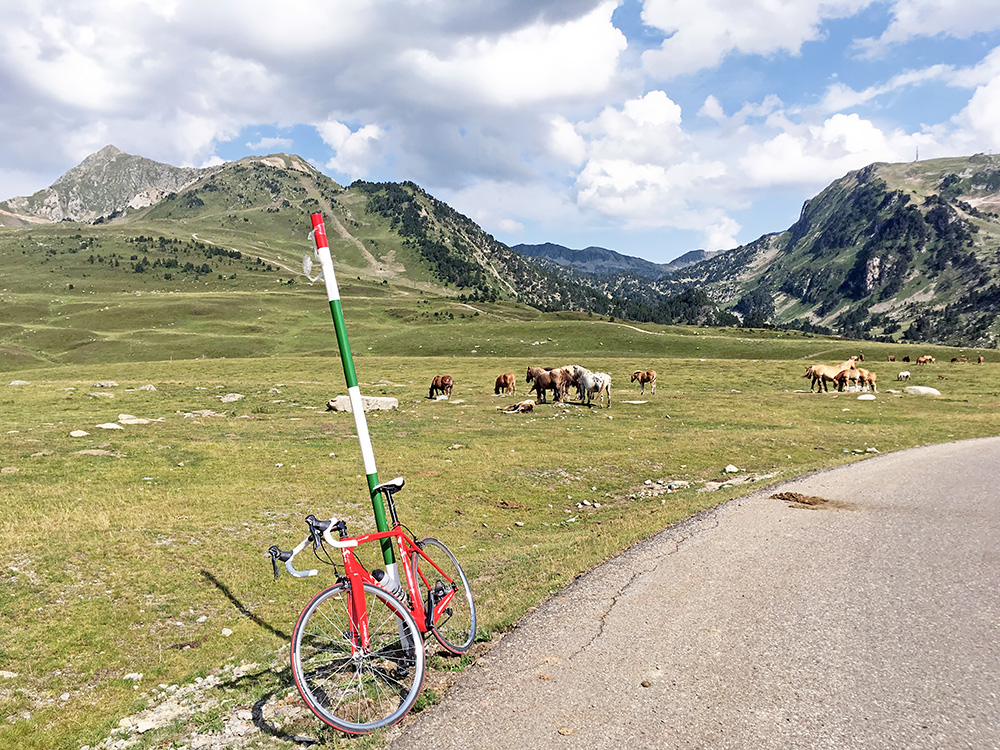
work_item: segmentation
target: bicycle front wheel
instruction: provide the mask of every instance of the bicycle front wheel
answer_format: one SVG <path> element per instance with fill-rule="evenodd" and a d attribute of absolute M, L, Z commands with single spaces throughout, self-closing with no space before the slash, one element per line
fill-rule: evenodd
<path fill-rule="evenodd" d="M 476 614 L 471 589 L 464 572 L 452 552 L 438 539 L 427 537 L 417 543 L 433 564 L 416 552 L 412 553 L 412 561 L 417 573 L 418 584 L 424 597 L 429 619 L 428 626 L 432 634 L 445 649 L 454 654 L 464 654 L 471 646 L 476 636 Z M 453 590 L 454 593 L 441 612 L 434 614 L 443 598 Z"/>
<path fill-rule="evenodd" d="M 369 643 L 367 649 L 360 646 L 359 624 L 352 618 L 350 584 L 340 583 L 319 593 L 304 609 L 295 627 L 291 647 L 291 660 L 294 679 L 303 699 L 312 712 L 328 725 L 349 734 L 366 734 L 396 723 L 413 707 L 422 686 L 425 668 L 425 657 L 422 637 L 412 616 L 395 597 L 375 586 L 364 584 Z"/>

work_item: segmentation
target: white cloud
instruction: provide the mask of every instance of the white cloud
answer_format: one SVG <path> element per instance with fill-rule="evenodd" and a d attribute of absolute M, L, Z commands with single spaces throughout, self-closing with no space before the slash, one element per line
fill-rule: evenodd
<path fill-rule="evenodd" d="M 318 124 L 316 128 L 324 142 L 334 150 L 335 154 L 326 164 L 325 168 L 356 178 L 365 176 L 373 165 L 381 159 L 380 142 L 385 132 L 378 125 L 368 124 L 352 132 L 348 126 L 335 120 Z"/>
<path fill-rule="evenodd" d="M 255 142 L 247 142 L 246 147 L 253 151 L 266 151 L 272 153 L 286 150 L 292 147 L 293 141 L 287 138 L 273 137 L 263 137 Z"/>
<path fill-rule="evenodd" d="M 728 217 L 709 225 L 705 230 L 704 235 L 703 249 L 710 251 L 732 249 L 740 244 L 736 238 L 741 228 L 738 222 Z"/>
<path fill-rule="evenodd" d="M 698 113 L 699 115 L 716 121 L 721 123 L 725 118 L 725 112 L 719 100 L 714 95 L 709 95 Z"/>
<path fill-rule="evenodd" d="M 790 125 L 788 129 L 763 142 L 750 144 L 740 162 L 741 171 L 746 175 L 749 184 L 758 188 L 787 187 L 819 188 L 850 171 L 877 161 L 906 161 L 913 158 L 918 147 L 923 146 L 933 148 L 936 144 L 934 137 L 928 134 L 909 134 L 899 129 L 886 133 L 870 121 L 853 114 L 837 114 L 816 125 Z M 925 157 L 933 155 L 925 150 Z"/>
<path fill-rule="evenodd" d="M 555 158 L 574 166 L 581 164 L 586 159 L 586 144 L 583 138 L 575 129 L 571 123 L 562 116 L 558 116 L 552 120 L 550 135 L 548 141 L 548 152 Z"/>
<path fill-rule="evenodd" d="M 966 153 L 974 153 L 1000 149 L 1000 130 L 996 127 L 1000 119 L 1000 75 L 985 85 L 977 87 L 968 104 L 953 120 L 956 130 L 952 137 Z"/>
<path fill-rule="evenodd" d="M 611 24 L 611 15 L 618 2 L 603 2 L 587 15 L 558 24 L 539 22 L 497 38 L 474 36 L 463 38 L 441 50 L 424 49 L 416 45 L 403 56 L 404 63 L 410 66 L 417 78 L 434 91 L 497 107 L 518 107 L 551 100 L 588 98 L 609 87 L 618 74 L 618 57 L 628 44 L 624 35 Z"/>
<path fill-rule="evenodd" d="M 887 45 L 904 42 L 917 37 L 929 37 L 941 35 L 965 39 L 979 33 L 984 33 L 1000 28 L 1000 20 L 996 0 L 894 0 L 891 12 L 893 20 L 883 34 L 877 39 L 859 40 L 859 47 L 870 54 L 880 54 Z"/>
<path fill-rule="evenodd" d="M 752 2 L 744 0 L 700 0 L 696 4 L 686 0 L 644 0 L 642 18 L 647 25 L 663 32 L 667 37 L 659 48 L 644 52 L 642 58 L 645 71 L 656 78 L 669 78 L 718 65 L 727 55 L 738 53 L 768 56 L 777 53 L 797 55 L 804 43 L 822 38 L 821 24 L 824 20 L 850 16 L 869 4 L 872 0 L 771 0 Z"/>

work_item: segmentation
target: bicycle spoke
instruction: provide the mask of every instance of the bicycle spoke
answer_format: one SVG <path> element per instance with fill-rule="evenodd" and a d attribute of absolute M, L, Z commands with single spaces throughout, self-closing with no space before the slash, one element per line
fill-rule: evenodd
<path fill-rule="evenodd" d="M 350 633 L 359 629 L 351 620 L 348 587 L 341 585 L 320 594 L 303 612 L 293 637 L 293 670 L 299 690 L 310 709 L 325 722 L 346 732 L 363 733 L 394 723 L 406 713 L 415 701 L 423 680 L 424 656 L 422 649 L 404 649 L 400 634 L 401 629 L 412 642 L 420 642 L 419 633 L 412 618 L 398 601 L 386 592 L 371 586 L 365 586 L 365 600 L 369 629 L 369 648 L 362 650 Z"/>

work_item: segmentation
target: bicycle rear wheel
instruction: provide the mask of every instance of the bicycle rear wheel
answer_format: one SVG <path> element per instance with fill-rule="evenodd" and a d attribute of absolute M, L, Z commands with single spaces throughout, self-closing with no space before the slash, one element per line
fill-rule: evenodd
<path fill-rule="evenodd" d="M 295 627 L 291 647 L 291 660 L 294 679 L 303 699 L 312 712 L 323 721 L 341 731 L 352 734 L 365 734 L 396 723 L 411 709 L 422 687 L 425 668 L 425 657 L 422 637 L 412 616 L 396 598 L 376 586 L 364 584 L 370 646 L 363 651 L 356 645 L 358 628 L 352 621 L 350 610 L 350 584 L 340 583 L 319 593 L 304 609 Z"/>
<path fill-rule="evenodd" d="M 417 543 L 434 565 L 417 553 L 412 553 L 411 561 L 417 572 L 417 580 L 429 617 L 428 627 L 433 635 L 445 649 L 454 654 L 464 654 L 471 646 L 476 636 L 476 614 L 471 589 L 464 572 L 452 552 L 438 539 L 427 537 Z M 433 616 L 437 604 L 452 590 L 454 595 L 437 617 Z"/>

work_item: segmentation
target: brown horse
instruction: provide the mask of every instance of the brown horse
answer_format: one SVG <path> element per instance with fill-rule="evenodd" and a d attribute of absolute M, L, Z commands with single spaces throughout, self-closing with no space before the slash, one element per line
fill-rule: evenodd
<path fill-rule="evenodd" d="M 537 393 L 538 403 L 546 403 L 545 390 L 552 390 L 554 394 L 554 400 L 565 400 L 568 379 L 567 374 L 563 369 L 556 369 L 550 370 L 539 367 L 527 367 L 526 382 L 534 384 L 531 389 Z"/>
<path fill-rule="evenodd" d="M 516 394 L 516 382 L 514 374 L 510 373 L 506 373 L 497 377 L 495 385 L 495 395 L 506 394 Z"/>
<path fill-rule="evenodd" d="M 433 378 L 429 391 L 429 398 L 434 398 L 439 393 L 444 395 L 450 397 L 454 383 L 452 376 L 448 375 L 438 376 Z"/>
<path fill-rule="evenodd" d="M 634 382 L 638 381 L 640 385 L 640 390 L 641 394 L 644 394 L 645 383 L 650 383 L 651 395 L 655 395 L 656 379 L 657 375 L 654 370 L 642 371 L 637 370 L 632 373 L 630 382 Z"/>

